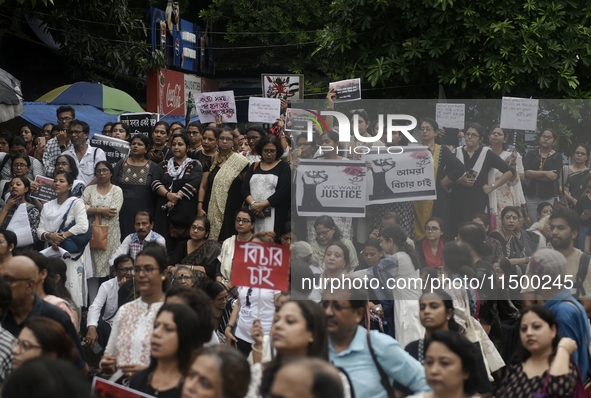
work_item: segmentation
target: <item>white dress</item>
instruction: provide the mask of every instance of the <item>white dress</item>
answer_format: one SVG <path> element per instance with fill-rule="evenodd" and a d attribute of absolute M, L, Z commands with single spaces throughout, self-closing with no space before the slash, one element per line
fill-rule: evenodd
<path fill-rule="evenodd" d="M 82 234 L 88 230 L 89 226 L 85 205 L 83 201 L 75 197 L 70 197 L 61 205 L 57 205 L 57 198 L 45 204 L 41 213 L 40 221 L 37 233 L 40 239 L 45 232 L 57 232 L 62 222 L 63 215 L 67 212 L 67 216 L 65 225 L 69 225 L 75 218 L 76 223 L 69 231 L 75 235 Z M 72 297 L 73 302 L 80 308 L 87 305 L 87 292 L 85 267 L 89 265 L 90 251 L 87 244 L 84 254 L 76 260 L 68 259 L 64 260 L 67 266 L 66 278 L 67 276 L 66 286 Z M 72 253 L 73 257 L 78 257 L 76 253 Z M 69 205 L 74 202 L 71 207 Z"/>

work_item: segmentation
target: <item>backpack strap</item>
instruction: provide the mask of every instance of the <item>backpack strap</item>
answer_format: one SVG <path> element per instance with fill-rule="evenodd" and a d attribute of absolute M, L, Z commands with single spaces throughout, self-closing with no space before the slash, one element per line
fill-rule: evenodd
<path fill-rule="evenodd" d="M 253 166 L 253 171 L 255 171 L 259 165 L 261 163 L 259 162 L 255 162 Z"/>
<path fill-rule="evenodd" d="M 390 384 L 389 379 L 387 375 L 377 359 L 373 348 L 371 342 L 370 336 L 370 332 L 368 329 L 367 334 L 367 342 L 370 353 L 373 361 L 377 369 L 380 376 L 380 380 L 382 385 L 386 391 L 388 398 L 394 398 L 396 397 L 393 386 Z"/>
<path fill-rule="evenodd" d="M 590 261 L 591 261 L 591 255 L 583 252 L 580 258 L 579 263 L 578 270 L 576 276 L 576 282 L 575 286 L 577 290 L 575 296 L 577 299 L 587 294 L 583 285 L 587 275 Z"/>

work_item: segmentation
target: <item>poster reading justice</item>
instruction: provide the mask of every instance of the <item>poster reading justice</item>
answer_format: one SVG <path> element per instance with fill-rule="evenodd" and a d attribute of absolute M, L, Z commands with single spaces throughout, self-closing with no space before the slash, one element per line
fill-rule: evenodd
<path fill-rule="evenodd" d="M 366 182 L 367 168 L 365 162 L 353 161 L 309 160 L 301 159 L 296 173 L 296 195 L 297 211 L 300 216 L 315 216 L 328 215 L 334 217 L 365 217 L 366 192 Z"/>

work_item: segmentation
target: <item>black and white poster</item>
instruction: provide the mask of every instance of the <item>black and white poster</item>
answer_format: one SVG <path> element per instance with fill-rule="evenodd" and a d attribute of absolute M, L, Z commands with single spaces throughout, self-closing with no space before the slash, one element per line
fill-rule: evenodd
<path fill-rule="evenodd" d="M 130 144 L 126 141 L 119 139 L 98 134 L 95 134 L 90 141 L 90 146 L 102 149 L 105 153 L 106 159 L 114 166 L 120 159 L 127 158 L 130 152 Z"/>
<path fill-rule="evenodd" d="M 370 166 L 367 179 L 367 204 L 377 204 L 421 200 L 436 200 L 436 192 L 433 159 L 431 153 L 427 147 L 411 146 L 413 147 L 400 147 L 404 150 L 401 154 L 375 153 L 370 153 L 362 156 L 362 160 L 367 161 Z"/>
<path fill-rule="evenodd" d="M 296 197 L 297 211 L 299 216 L 315 216 L 328 215 L 334 217 L 365 217 L 367 167 L 364 162 L 354 161 L 309 160 L 301 159 L 297 171 L 296 182 L 297 180 Z"/>
<path fill-rule="evenodd" d="M 118 119 L 120 122 L 128 125 L 130 129 L 132 137 L 139 133 L 146 135 L 146 137 L 150 137 L 153 129 L 156 124 L 159 120 L 159 115 L 154 113 L 144 112 L 146 113 L 130 113 L 119 115 Z"/>

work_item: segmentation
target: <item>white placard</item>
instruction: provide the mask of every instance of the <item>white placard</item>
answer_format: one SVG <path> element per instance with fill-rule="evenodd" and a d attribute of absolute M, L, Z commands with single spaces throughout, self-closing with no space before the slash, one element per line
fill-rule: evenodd
<path fill-rule="evenodd" d="M 345 80 L 334 82 L 329 83 L 329 90 L 333 91 L 336 95 L 332 102 L 336 103 L 359 100 L 361 99 L 361 85 L 360 78 L 353 79 Z"/>
<path fill-rule="evenodd" d="M 361 158 L 371 165 L 367 180 L 367 204 L 379 204 L 420 200 L 436 200 L 436 184 L 432 154 L 427 147 L 413 146 L 404 148 L 404 152 L 399 154 L 377 153 L 373 151 Z"/>
<path fill-rule="evenodd" d="M 299 216 L 315 216 L 328 215 L 332 217 L 365 217 L 366 181 L 367 169 L 364 162 L 356 161 L 318 160 L 301 159 L 297 170 L 296 183 L 297 181 L 296 194 L 297 211 Z"/>
<path fill-rule="evenodd" d="M 255 97 L 249 97 L 248 122 L 257 122 L 274 124 L 280 116 L 281 104 L 280 99 Z"/>
<path fill-rule="evenodd" d="M 464 129 L 465 123 L 465 104 L 436 103 L 436 121 L 440 127 L 456 128 L 460 129 Z"/>
<path fill-rule="evenodd" d="M 208 123 L 215 122 L 216 117 L 218 114 L 222 116 L 222 122 L 227 123 L 237 123 L 236 106 L 233 91 L 225 91 L 221 92 L 210 92 L 198 94 L 196 97 L 196 107 L 201 123 Z"/>
<path fill-rule="evenodd" d="M 535 131 L 537 128 L 537 121 L 539 101 L 540 100 L 534 99 L 507 97 L 502 97 L 502 104 L 500 124 L 501 128 L 521 130 L 530 130 Z"/>

